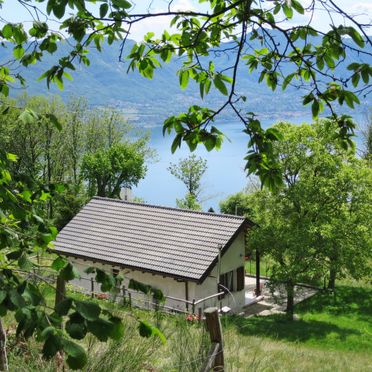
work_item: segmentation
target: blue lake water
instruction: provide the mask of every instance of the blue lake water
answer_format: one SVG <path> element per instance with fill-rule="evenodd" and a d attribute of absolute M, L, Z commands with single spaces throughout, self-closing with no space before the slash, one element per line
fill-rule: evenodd
<path fill-rule="evenodd" d="M 212 207 L 216 210 L 218 210 L 219 201 L 231 194 L 242 190 L 247 184 L 247 178 L 244 168 L 245 165 L 244 158 L 247 148 L 248 136 L 242 133 L 242 124 L 238 122 L 219 124 L 219 129 L 223 131 L 227 138 L 223 144 L 221 150 L 209 152 L 205 150 L 204 146 L 199 146 L 195 151 L 196 155 L 206 159 L 208 168 L 202 179 L 202 191 L 200 197 L 203 209 L 206 210 Z M 171 162 L 177 163 L 180 158 L 185 158 L 191 153 L 185 143 L 173 155 L 170 151 L 173 135 L 163 137 L 161 127 L 155 127 L 151 129 L 151 135 L 150 146 L 157 151 L 157 161 L 148 164 L 148 170 L 146 176 L 133 191 L 134 195 L 143 198 L 147 203 L 171 206 L 176 206 L 176 199 L 183 198 L 187 191 L 185 185 L 171 174 L 167 169 Z"/>
<path fill-rule="evenodd" d="M 195 153 L 207 160 L 208 168 L 202 180 L 202 190 L 200 197 L 203 211 L 213 207 L 215 211 L 219 211 L 219 202 L 229 195 L 244 189 L 249 181 L 244 170 L 245 163 L 244 158 L 247 151 L 248 136 L 242 132 L 242 123 L 236 122 L 224 123 L 216 126 L 230 139 L 225 140 L 220 151 L 207 152 L 203 146 L 199 146 Z M 158 161 L 148 164 L 148 170 L 145 179 L 141 180 L 137 187 L 133 189 L 134 196 L 143 198 L 147 203 L 174 207 L 177 199 L 183 198 L 187 191 L 185 185 L 170 173 L 167 168 L 171 162 L 177 163 L 179 159 L 186 157 L 191 153 L 185 143 L 173 155 L 170 149 L 174 134 L 163 137 L 161 127 L 156 127 L 151 130 L 150 146 L 158 152 Z M 289 120 L 293 123 L 311 122 L 311 117 L 305 117 Z M 262 122 L 264 127 L 271 126 L 274 122 L 267 120 Z"/>

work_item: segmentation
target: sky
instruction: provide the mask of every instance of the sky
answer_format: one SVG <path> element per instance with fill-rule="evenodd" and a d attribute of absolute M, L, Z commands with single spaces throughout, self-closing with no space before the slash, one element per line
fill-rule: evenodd
<path fill-rule="evenodd" d="M 366 0 L 354 1 L 352 0 L 334 0 L 341 9 L 345 10 L 359 21 L 365 24 L 371 24 L 372 20 L 372 0 Z M 23 22 L 26 29 L 31 26 L 32 22 L 30 15 L 16 0 L 5 0 L 0 13 L 1 18 L 11 22 Z M 130 38 L 138 41 L 142 39 L 145 34 L 149 31 L 155 32 L 156 35 L 160 35 L 163 30 L 168 27 L 169 21 L 166 17 L 152 19 L 147 19 L 139 23 L 132 28 Z M 154 12 L 166 11 L 169 1 L 165 0 L 139 0 L 133 3 L 133 7 L 132 12 L 141 13 L 145 13 L 149 11 Z M 198 4 L 198 1 L 192 0 L 172 0 L 172 10 L 198 10 L 202 9 L 202 5 Z M 322 12 L 318 11 L 315 15 L 312 21 L 315 27 L 324 30 L 328 29 L 330 21 L 328 17 Z M 309 15 L 297 15 L 291 20 L 290 24 L 298 24 L 303 23 L 309 20 Z M 59 29 L 58 23 L 53 22 L 49 22 L 52 29 Z M 304 6 L 310 2 L 310 0 L 302 0 L 301 2 Z M 343 21 L 339 18 L 335 17 L 334 22 L 339 23 Z M 44 2 L 37 7 L 45 7 Z M 371 28 L 369 34 L 372 33 Z"/>

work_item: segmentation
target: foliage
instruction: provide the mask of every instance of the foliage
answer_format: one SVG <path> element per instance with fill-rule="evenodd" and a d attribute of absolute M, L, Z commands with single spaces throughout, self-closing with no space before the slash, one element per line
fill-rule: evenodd
<path fill-rule="evenodd" d="M 88 50 L 94 47 L 100 50 L 105 42 L 112 44 L 115 40 L 124 38 L 119 56 L 121 60 L 128 59 L 128 70 L 138 70 L 145 78 L 152 79 L 156 69 L 173 58 L 183 57 L 182 64 L 177 73 L 180 87 L 185 90 L 191 80 L 200 88 L 200 96 L 203 100 L 212 89 L 227 98 L 222 105 L 213 109 L 199 105 L 192 105 L 187 112 L 168 118 L 164 124 L 164 132 L 176 134 L 172 147 L 173 152 L 184 140 L 193 151 L 200 142 L 209 150 L 221 146 L 223 135 L 215 126 L 209 126 L 222 111 L 231 109 L 242 122 L 245 132 L 249 137 L 246 171 L 259 176 L 263 184 L 272 189 L 280 187 L 282 181 L 278 159 L 273 151 L 273 145 L 282 138 L 274 129 L 264 130 L 251 109 L 245 97 L 239 94 L 236 77 L 238 69 L 243 67 L 250 73 L 257 71 L 260 75 L 258 80 L 274 91 L 280 86 L 284 90 L 291 86 L 305 88 L 302 103 L 310 106 L 314 119 L 326 108 L 335 125 L 330 128 L 347 145 L 354 128 L 352 121 L 345 115 L 337 116 L 338 105 L 346 105 L 351 108 L 360 102 L 358 94 L 369 94 L 372 69 L 368 62 L 372 43 L 367 34 L 368 25 L 360 23 L 332 0 L 325 3 L 320 0 L 313 1 L 306 9 L 298 0 L 289 2 L 285 0 L 259 2 L 239 0 L 232 3 L 224 0 L 200 0 L 201 6 L 195 10 L 179 10 L 170 1 L 165 12 L 150 11 L 138 14 L 134 5 L 127 1 L 110 0 L 95 7 L 87 6 L 96 1 L 90 0 L 78 0 L 62 1 L 47 0 L 46 7 L 47 17 L 54 17 L 61 22 L 60 29 L 68 38 L 73 47 L 39 78 L 46 80 L 48 87 L 52 82 L 63 89 L 63 80 L 72 78 L 67 71 L 74 71 L 78 62 L 89 65 Z M 14 59 L 26 67 L 37 62 L 46 54 L 52 54 L 60 48 L 61 33 L 51 30 L 49 24 L 38 20 L 38 1 L 17 1 L 34 15 L 33 26 L 26 32 L 22 23 L 5 23 L 1 31 L 1 40 L 13 45 Z M 146 35 L 143 42 L 135 44 L 129 54 L 123 55 L 125 45 L 132 25 L 140 24 L 146 20 L 166 16 L 170 18 L 171 31 L 164 30 L 159 38 L 152 31 Z M 5 63 L 1 69 L 1 92 L 7 96 L 11 84 L 17 79 L 24 84 L 21 74 L 14 75 Z M 225 50 L 233 51 L 230 66 L 216 71 L 213 59 L 219 52 L 223 55 Z M 315 25 L 319 8 L 323 9 L 322 17 L 328 17 L 330 26 L 326 31 L 318 30 Z M 307 16 L 305 24 L 290 23 L 295 14 Z M 345 65 L 346 55 L 358 55 L 357 59 Z M 335 16 L 342 18 L 339 25 L 334 23 Z M 33 48 L 26 48 L 31 40 Z M 277 35 L 285 41 L 279 41 Z"/>
<path fill-rule="evenodd" d="M 91 184 L 83 182 L 82 165 L 84 155 L 94 163 L 94 153 L 110 153 L 112 164 L 110 170 L 106 171 L 103 164 L 95 163 L 97 172 L 108 178 L 109 185 L 105 185 L 107 194 L 117 194 L 113 180 L 125 179 L 121 182 L 136 183 L 144 174 L 145 167 L 142 163 L 141 157 L 147 160 L 153 156 L 147 145 L 149 139 L 147 134 L 129 125 L 120 113 L 113 109 L 100 109 L 88 110 L 86 102 L 73 96 L 67 106 L 57 97 L 50 98 L 21 96 L 18 100 L 6 100 L 1 107 L 8 112 L 0 117 L 0 128 L 3 135 L 0 140 L 0 144 L 2 148 L 17 155 L 18 161 L 9 168 L 13 178 L 29 177 L 35 182 L 46 186 L 57 183 L 64 185 L 65 191 L 48 200 L 40 214 L 45 217 L 60 229 L 79 211 L 89 197 L 96 194 L 97 190 L 96 181 L 94 177 L 94 170 L 90 169 Z M 116 174 L 122 166 L 123 175 Z M 131 170 L 137 174 L 128 174 Z M 115 144 L 112 150 L 107 149 Z M 123 139 L 124 145 L 119 144 Z M 136 154 L 137 158 L 130 158 Z M 138 150 L 134 151 L 137 144 Z"/>
<path fill-rule="evenodd" d="M 267 254 L 274 260 L 271 268 L 270 283 L 275 287 L 280 283 L 286 286 L 288 301 L 287 309 L 290 314 L 293 310 L 293 287 L 295 283 L 309 281 L 324 276 L 328 270 L 330 282 L 329 286 L 333 289 L 336 278 L 346 274 L 358 278 L 370 275 L 370 262 L 372 251 L 370 236 L 368 232 L 371 228 L 368 215 L 371 202 L 371 170 L 363 160 L 356 159 L 353 151 L 345 150 L 337 137 L 333 136 L 327 128 L 332 122 L 319 122 L 312 125 L 293 126 L 284 122 L 274 128 L 282 133 L 284 139 L 273 148 L 277 152 L 284 186 L 278 192 L 274 193 L 264 190 L 245 195 L 238 194 L 226 200 L 221 205 L 227 208 L 236 200 L 244 201 L 248 215 L 257 225 L 250 234 L 249 242 L 252 249 L 259 249 L 262 254 Z"/>
<path fill-rule="evenodd" d="M 55 310 L 47 305 L 45 298 L 37 282 L 30 280 L 30 274 L 34 268 L 38 270 L 38 264 L 33 261 L 32 256 L 44 252 L 51 241 L 55 238 L 57 231 L 54 227 L 49 227 L 37 213 L 37 206 L 49 198 L 51 194 L 41 190 L 30 188 L 27 183 L 19 181 L 13 181 L 8 170 L 10 162 L 17 162 L 16 155 L 0 151 L 0 193 L 1 231 L 0 248 L 1 252 L 0 285 L 0 314 L 3 318 L 8 312 L 14 312 L 17 325 L 16 335 L 29 338 L 35 334 L 44 344 L 42 352 L 47 359 L 55 356 L 57 352 L 64 351 L 67 357 L 67 362 L 71 369 L 79 369 L 86 363 L 87 357 L 85 350 L 78 344 L 70 339 L 82 339 L 88 331 L 99 337 L 121 338 L 121 320 L 113 315 L 108 311 L 102 312 L 99 305 L 89 302 L 83 302 L 67 298 L 57 305 Z M 56 258 L 51 267 L 65 280 L 72 280 L 78 275 L 75 269 L 62 258 Z M 69 316 L 65 330 L 61 329 L 65 316 Z"/>
<path fill-rule="evenodd" d="M 145 164 L 145 159 L 146 141 L 140 140 L 134 142 L 124 142 L 114 144 L 107 149 L 101 149 L 93 153 L 86 153 L 83 158 L 82 163 L 82 176 L 90 182 L 91 194 L 105 197 L 120 198 L 120 192 L 123 187 L 130 188 L 137 185 L 140 179 L 144 178 L 146 170 Z"/>
<path fill-rule="evenodd" d="M 189 194 L 194 196 L 196 198 L 199 194 L 201 190 L 201 179 L 207 169 L 207 160 L 195 156 L 197 155 L 193 154 L 188 157 L 189 158 L 180 159 L 178 164 L 171 163 L 168 169 L 169 172 L 184 183 L 187 188 Z"/>
<path fill-rule="evenodd" d="M 239 192 L 235 194 L 230 196 L 224 200 L 220 202 L 220 209 L 222 213 L 227 214 L 243 216 L 248 216 L 252 213 L 250 213 L 249 204 L 250 199 L 249 195 L 243 192 Z"/>
<path fill-rule="evenodd" d="M 369 316 L 371 309 L 371 287 L 362 283 L 344 283 L 339 286 L 335 296 L 324 291 L 295 307 L 300 317 L 298 322 L 290 322 L 282 317 L 274 316 L 251 317 L 249 318 L 225 316 L 221 318 L 224 337 L 224 352 L 226 368 L 234 371 L 255 370 L 274 370 L 278 371 L 297 370 L 324 370 L 329 371 L 353 370 L 364 371 L 371 363 L 370 347 L 372 342 Z M 167 337 L 167 344 L 163 346 L 158 338 L 142 338 L 138 335 L 136 316 L 154 324 L 155 313 L 137 310 L 129 313 L 117 305 L 105 301 L 101 304 L 123 319 L 124 335 L 121 340 L 102 343 L 93 336 L 89 335 L 81 342 L 89 352 L 89 359 L 84 371 L 113 371 L 151 369 L 166 371 L 173 370 L 191 372 L 200 369 L 205 353 L 209 347 L 208 335 L 203 328 L 186 321 L 184 315 L 164 314 L 161 323 L 161 329 Z M 9 334 L 9 349 L 10 363 L 18 370 L 30 372 L 35 370 L 52 371 L 56 368 L 55 364 L 38 358 L 39 344 L 33 337 L 26 344 Z M 8 327 L 15 322 L 9 318 Z"/>
<path fill-rule="evenodd" d="M 193 194 L 187 193 L 184 199 L 176 199 L 176 204 L 178 208 L 184 209 L 188 209 L 197 211 L 201 211 L 203 209 L 202 208 L 195 196 Z"/>
<path fill-rule="evenodd" d="M 176 203 L 179 208 L 189 209 L 196 210 L 202 210 L 198 200 L 198 197 L 201 191 L 201 179 L 206 171 L 207 169 L 207 162 L 206 160 L 196 156 L 195 154 L 191 154 L 189 157 L 179 160 L 178 164 L 171 163 L 168 169 L 169 172 L 184 183 L 188 191 L 184 199 L 177 199 Z"/>

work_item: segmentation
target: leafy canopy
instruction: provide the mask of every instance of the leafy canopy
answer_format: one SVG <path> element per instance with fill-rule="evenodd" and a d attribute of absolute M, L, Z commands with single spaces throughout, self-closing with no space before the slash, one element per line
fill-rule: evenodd
<path fill-rule="evenodd" d="M 338 114 L 338 107 L 344 105 L 353 108 L 361 102 L 359 96 L 370 93 L 372 69 L 369 63 L 372 43 L 366 32 L 368 24 L 361 23 L 332 0 L 314 0 L 305 8 L 299 0 L 256 1 L 252 0 L 199 0 L 200 7 L 195 10 L 181 10 L 170 0 L 165 11 L 155 12 L 149 3 L 147 12 L 137 12 L 135 4 L 125 0 L 35 0 L 26 1 L 16 0 L 34 15 L 33 26 L 26 32 L 22 23 L 4 23 L 0 36 L 2 41 L 13 45 L 13 56 L 21 65 L 28 66 L 37 62 L 47 53 L 55 53 L 60 46 L 61 30 L 69 39 L 72 49 L 40 77 L 49 85 L 54 82 L 62 89 L 64 78 L 71 79 L 70 72 L 75 70 L 78 63 L 89 65 L 89 48 L 101 49 L 104 43 L 112 44 L 116 40 L 122 40 L 119 59 L 128 63 L 128 70 L 137 70 L 146 78 L 151 79 L 158 68 L 172 59 L 181 57 L 182 64 L 177 73 L 180 86 L 184 90 L 192 80 L 199 88 L 201 100 L 213 89 L 226 98 L 220 107 L 191 106 L 185 113 L 168 118 L 164 124 L 164 133 L 175 133 L 172 151 L 177 149 L 184 140 L 193 151 L 200 142 L 209 150 L 220 147 L 224 135 L 212 123 L 223 110 L 231 109 L 242 123 L 245 132 L 249 137 L 246 171 L 259 176 L 263 184 L 273 189 L 279 187 L 282 182 L 278 160 L 273 151 L 273 143 L 281 139 L 279 133 L 273 129 L 264 130 L 253 111 L 255 105 L 240 94 L 237 88 L 237 70 L 242 67 L 247 73 L 259 72 L 259 80 L 274 91 L 280 87 L 284 90 L 291 86 L 303 88 L 302 103 L 310 106 L 314 119 L 326 108 L 336 126 L 338 137 L 347 146 L 355 127 L 349 117 Z M 124 46 L 133 26 L 149 19 L 169 17 L 169 27 L 158 37 L 151 31 L 145 36 L 143 42 L 136 43 L 128 55 L 124 55 Z M 9 87 L 17 79 L 23 83 L 22 75 L 14 74 L 5 63 L 0 70 L 0 91 L 7 96 Z M 60 23 L 60 30 L 52 30 L 37 8 L 41 3 L 45 3 L 48 17 L 57 19 Z M 230 54 L 231 63 L 222 70 L 217 70 L 214 63 L 215 55 Z M 316 27 L 316 17 L 328 18 L 330 26 L 326 32 Z M 306 15 L 306 23 L 298 25 L 291 21 L 297 15 Z M 354 61 L 347 65 L 345 61 L 347 55 L 353 56 Z M 343 20 L 339 24 L 334 23 L 334 15 Z"/>

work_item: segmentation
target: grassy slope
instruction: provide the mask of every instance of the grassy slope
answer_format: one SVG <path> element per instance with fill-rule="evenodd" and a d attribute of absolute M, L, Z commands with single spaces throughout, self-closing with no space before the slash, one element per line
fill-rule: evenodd
<path fill-rule="evenodd" d="M 296 310 L 300 317 L 299 321 L 289 322 L 280 316 L 266 317 L 254 317 L 247 319 L 236 317 L 226 317 L 221 320 L 224 328 L 225 352 L 227 371 L 311 371 L 315 370 L 328 371 L 372 371 L 372 287 L 367 285 L 361 288 L 349 285 L 339 287 L 336 295 L 321 293 L 298 306 Z M 154 323 L 158 323 L 168 339 L 167 345 L 163 346 L 158 339 L 143 339 L 138 334 L 136 321 L 131 314 L 116 306 L 117 311 L 126 319 L 126 335 L 123 341 L 119 343 L 102 344 L 92 337 L 84 341 L 89 351 L 90 360 L 86 371 L 197 371 L 201 364 L 200 351 L 208 349 L 208 336 L 198 324 L 189 324 L 182 317 L 161 315 L 157 320 L 152 312 L 135 311 L 136 316 L 148 319 Z M 9 340 L 11 371 L 55 371 L 55 361 L 45 363 L 38 355 L 38 345 L 34 342 L 15 342 L 14 337 L 10 334 Z M 112 308 L 112 304 L 106 302 L 106 306 Z"/>

